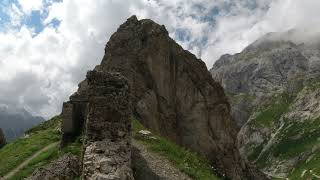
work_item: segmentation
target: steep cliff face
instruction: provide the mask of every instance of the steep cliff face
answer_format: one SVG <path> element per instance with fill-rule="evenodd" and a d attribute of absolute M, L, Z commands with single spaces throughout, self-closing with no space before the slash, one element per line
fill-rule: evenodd
<path fill-rule="evenodd" d="M 96 69 L 104 71 L 117 71 L 124 75 L 128 80 L 132 88 L 134 113 L 143 124 L 149 128 L 169 138 L 175 142 L 207 157 L 217 170 L 222 174 L 234 179 L 238 179 L 251 176 L 246 170 L 244 162 L 240 159 L 238 151 L 235 145 L 236 128 L 230 117 L 230 107 L 225 95 L 221 86 L 212 79 L 203 62 L 192 54 L 181 47 L 170 38 L 164 26 L 161 26 L 150 20 L 137 20 L 134 15 L 124 23 L 110 39 L 105 48 L 106 53 L 101 64 Z"/>
<path fill-rule="evenodd" d="M 107 72 L 118 72 L 126 78 L 131 88 L 132 110 L 135 117 L 141 121 L 145 126 L 179 144 L 206 157 L 211 163 L 220 175 L 226 176 L 232 179 L 264 179 L 260 174 L 249 167 L 240 157 L 236 144 L 236 140 L 237 128 L 230 115 L 230 106 L 221 86 L 213 80 L 204 63 L 192 54 L 181 47 L 170 38 L 167 31 L 164 26 L 159 25 L 152 21 L 147 19 L 139 21 L 134 15 L 118 28 L 118 30 L 111 37 L 105 48 L 105 55 L 101 64 L 95 68 L 96 71 Z M 78 92 L 71 97 L 85 97 L 88 80 L 82 82 Z M 72 119 L 70 127 L 76 124 L 75 121 L 82 121 L 81 118 L 68 117 Z M 65 130 L 72 134 L 74 130 L 66 126 Z M 71 104 L 74 109 L 76 100 L 71 98 Z"/>
<path fill-rule="evenodd" d="M 316 139 L 320 137 L 319 118 L 319 103 L 320 57 L 319 55 L 320 49 L 316 40 L 311 43 L 303 43 L 295 38 L 297 34 L 293 31 L 281 33 L 270 33 L 259 39 L 245 49 L 240 53 L 233 55 L 224 55 L 216 62 L 211 70 L 212 76 L 223 85 L 232 105 L 232 114 L 239 127 L 242 127 L 238 135 L 240 150 L 243 156 L 254 162 L 265 172 L 272 175 L 282 177 L 290 177 L 294 175 L 305 162 L 309 158 L 315 157 L 319 149 Z M 307 175 L 302 178 L 308 178 Z"/>

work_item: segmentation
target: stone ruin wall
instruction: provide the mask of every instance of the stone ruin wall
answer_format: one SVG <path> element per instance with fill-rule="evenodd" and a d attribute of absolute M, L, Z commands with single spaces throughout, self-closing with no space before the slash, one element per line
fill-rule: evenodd
<path fill-rule="evenodd" d="M 85 88 L 80 86 L 78 92 L 70 97 L 70 101 L 63 104 L 62 118 L 63 120 L 62 126 L 63 136 L 62 146 L 71 141 L 83 131 L 84 143 L 84 153 L 82 161 L 82 178 L 85 179 L 134 179 L 132 174 L 131 165 L 131 110 L 130 89 L 127 81 L 124 77 L 117 73 L 94 71 L 89 71 L 85 83 Z"/>

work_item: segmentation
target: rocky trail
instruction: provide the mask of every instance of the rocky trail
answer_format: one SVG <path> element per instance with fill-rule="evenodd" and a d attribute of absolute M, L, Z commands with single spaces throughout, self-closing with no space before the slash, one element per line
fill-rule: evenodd
<path fill-rule="evenodd" d="M 42 153 L 59 144 L 59 142 L 55 142 L 55 143 L 50 144 L 37 152 L 35 154 L 28 158 L 14 169 L 7 174 L 3 177 L 0 178 L 1 180 L 5 180 L 10 178 L 23 168 L 31 162 L 31 161 Z"/>
<path fill-rule="evenodd" d="M 173 180 L 190 180 L 192 179 L 182 172 L 172 164 L 169 160 L 162 156 L 158 154 L 149 151 L 145 145 L 133 139 L 132 142 L 133 151 L 138 151 L 139 157 L 135 157 L 135 158 L 140 159 L 140 166 L 144 166 L 145 163 L 148 168 L 143 168 L 144 172 L 143 177 L 138 176 L 138 179 L 159 179 L 164 180 L 168 179 Z"/>

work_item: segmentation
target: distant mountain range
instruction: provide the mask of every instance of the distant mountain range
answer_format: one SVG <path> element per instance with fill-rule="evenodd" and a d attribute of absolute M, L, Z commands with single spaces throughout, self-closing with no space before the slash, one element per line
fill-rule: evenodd
<path fill-rule="evenodd" d="M 269 33 L 259 39 L 247 47 L 240 53 L 233 55 L 224 55 L 216 62 L 210 71 L 215 80 L 221 83 L 231 103 L 233 117 L 241 129 L 238 135 L 239 145 L 241 154 L 256 165 L 264 172 L 274 177 L 294 179 L 313 179 L 320 176 L 319 160 L 320 158 L 320 108 L 319 104 L 320 100 L 320 38 L 319 34 L 313 34 L 296 30 L 280 33 Z"/>
<path fill-rule="evenodd" d="M 19 137 L 23 136 L 25 131 L 35 125 L 40 123 L 40 122 L 44 121 L 44 118 L 36 116 L 32 116 L 29 112 L 22 108 L 18 108 L 10 107 L 4 105 L 0 105 L 0 126 L 4 132 L 7 141 L 9 142 Z"/>

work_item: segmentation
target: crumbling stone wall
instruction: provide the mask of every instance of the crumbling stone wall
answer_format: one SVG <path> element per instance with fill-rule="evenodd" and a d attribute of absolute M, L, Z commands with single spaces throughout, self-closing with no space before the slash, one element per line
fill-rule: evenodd
<path fill-rule="evenodd" d="M 87 81 L 85 80 L 79 84 L 79 88 L 77 92 L 76 92 L 71 96 L 70 97 L 70 101 L 66 102 L 63 103 L 62 114 L 61 112 L 62 120 L 62 131 L 63 135 L 61 143 L 62 147 L 68 143 L 73 141 L 75 137 L 79 136 L 82 132 L 84 128 L 85 120 L 86 122 L 87 110 L 88 99 L 87 90 Z"/>
<path fill-rule="evenodd" d="M 126 79 L 118 73 L 114 73 L 94 71 L 90 71 L 87 75 L 88 87 L 88 114 L 86 124 L 85 140 L 84 145 L 83 170 L 82 175 L 83 179 L 106 179 L 111 180 L 116 179 L 118 180 L 123 179 L 128 180 L 133 179 L 131 167 L 131 105 L 129 85 Z"/>

